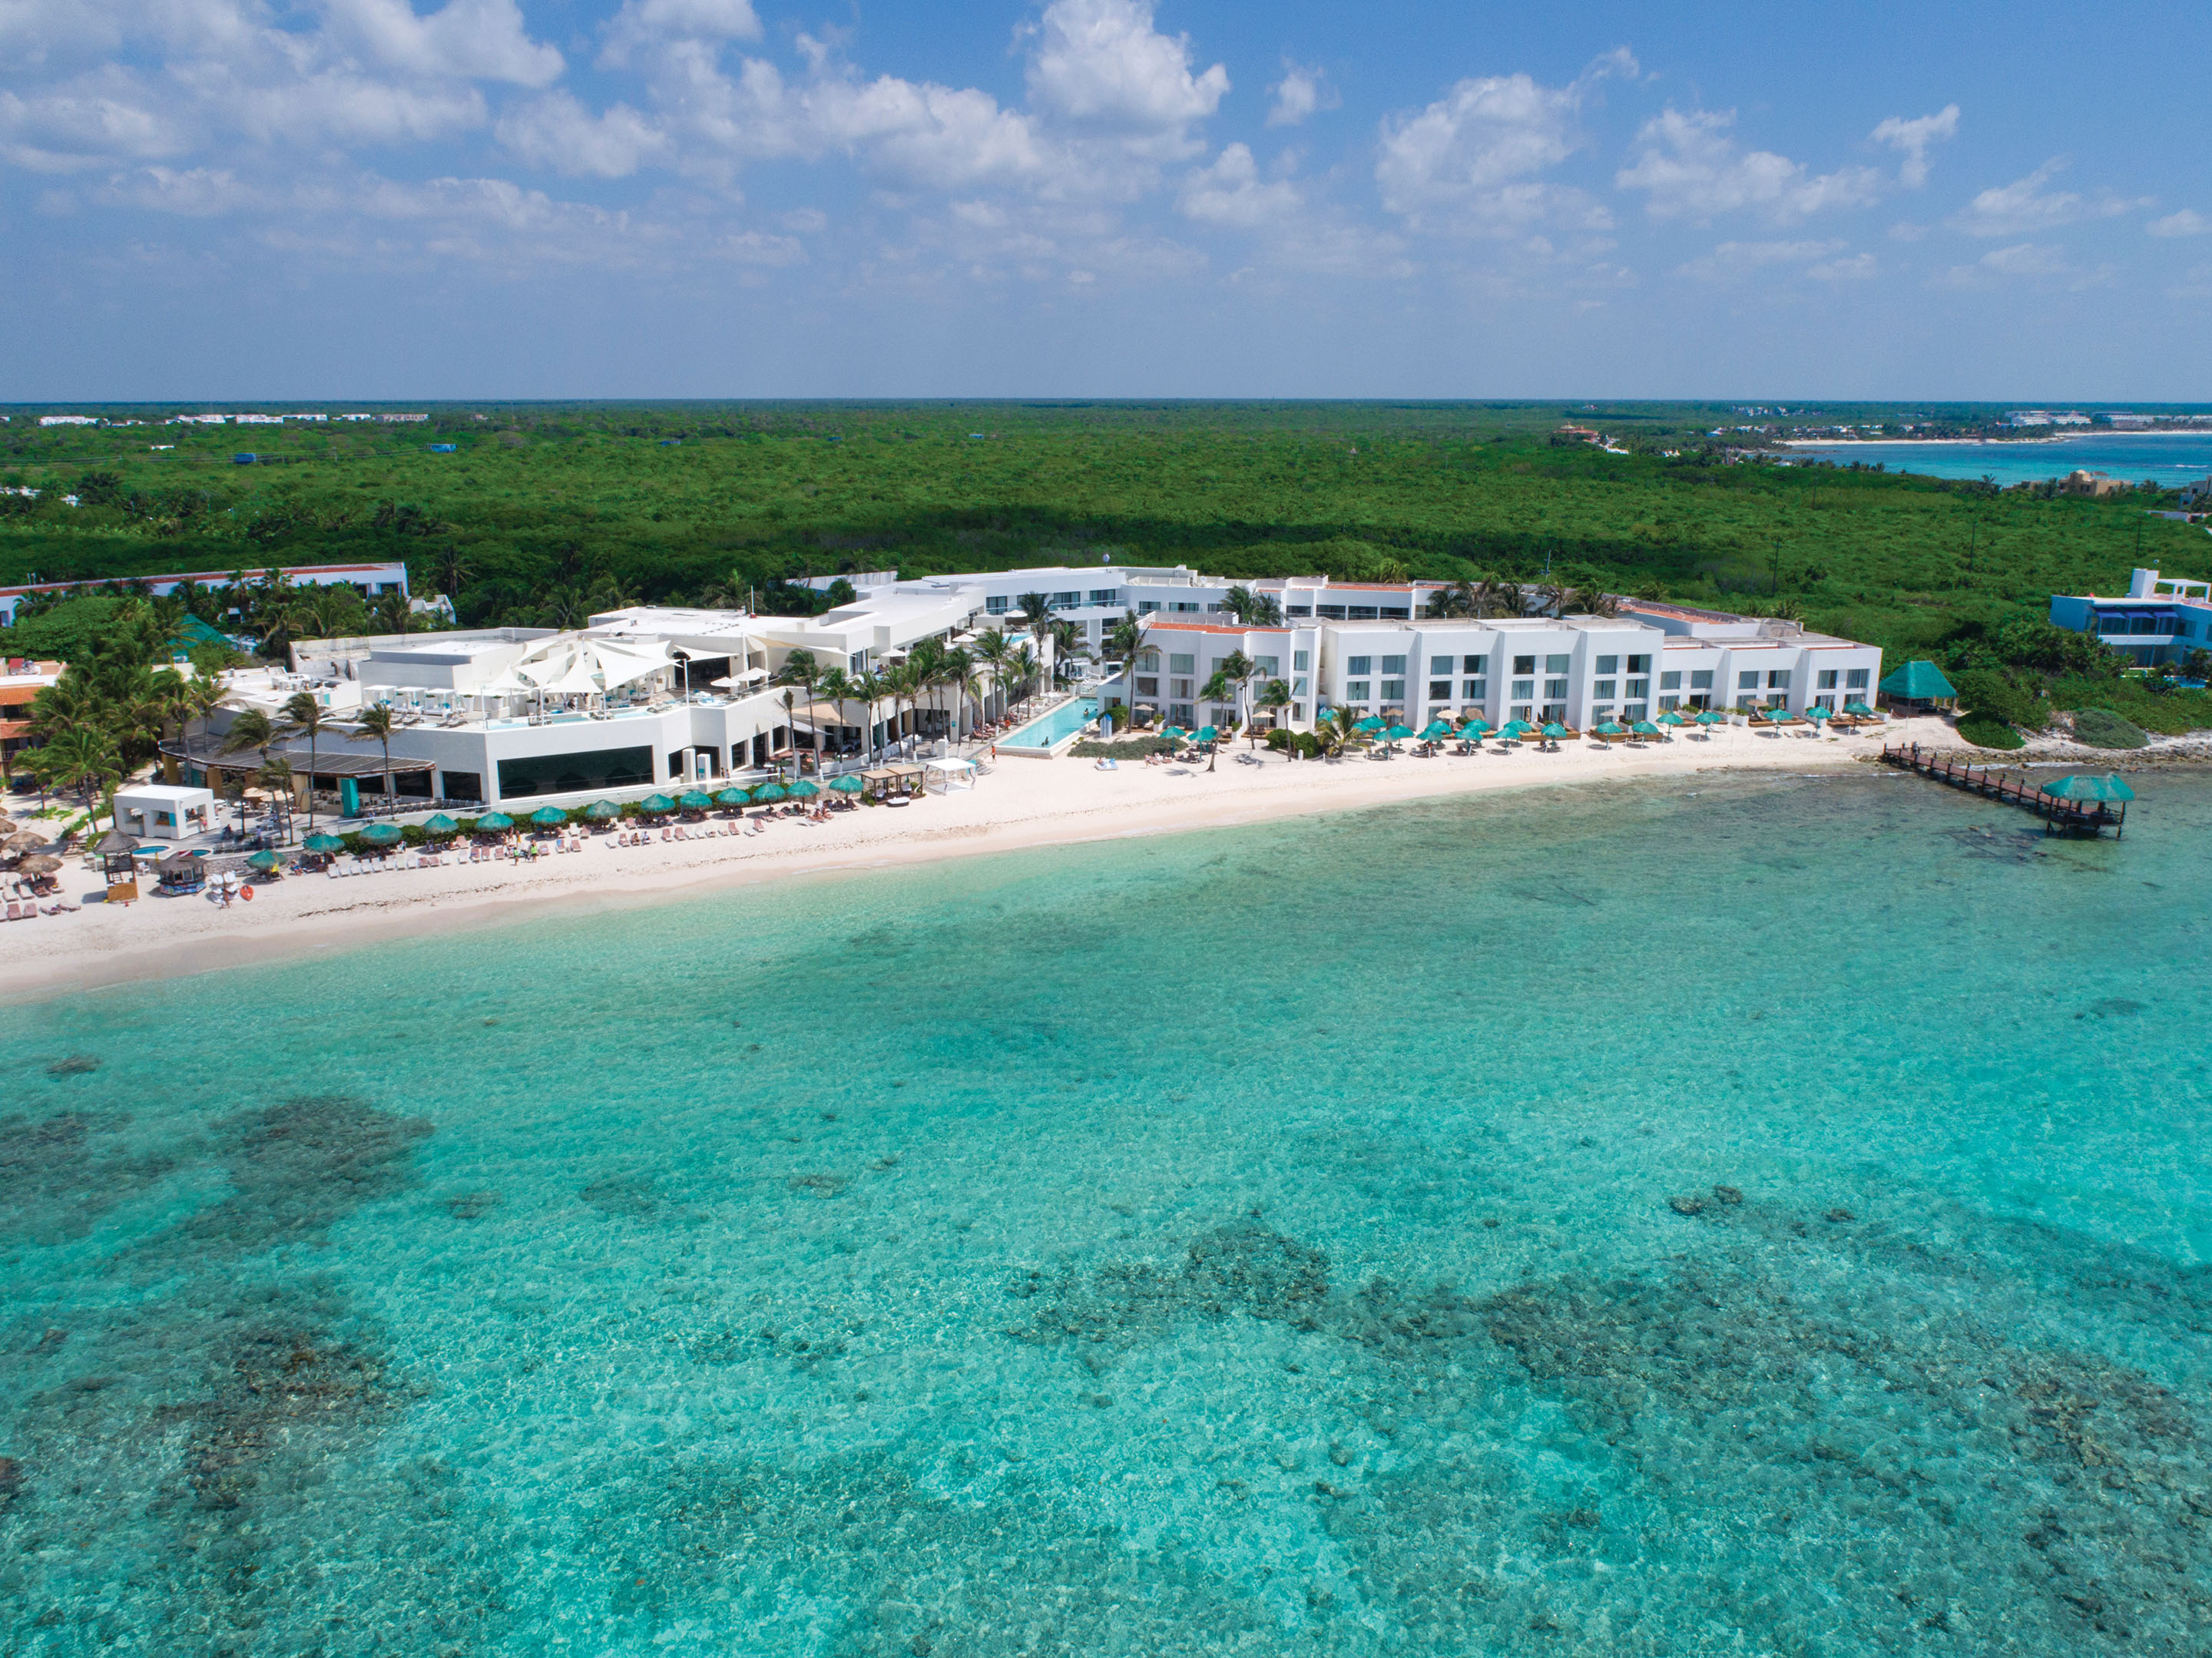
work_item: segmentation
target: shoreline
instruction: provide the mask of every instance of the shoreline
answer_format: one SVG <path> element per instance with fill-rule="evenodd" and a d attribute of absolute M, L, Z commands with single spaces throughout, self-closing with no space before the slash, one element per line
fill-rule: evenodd
<path fill-rule="evenodd" d="M 1308 816 L 1508 789 L 1597 780 L 1669 778 L 1714 772 L 1841 770 L 1878 756 L 1884 740 L 1949 745 L 1957 737 L 1941 719 L 1895 720 L 1876 732 L 1816 738 L 1721 726 L 1708 743 L 1683 738 L 1642 750 L 1571 745 L 1560 752 L 1292 763 L 1271 755 L 1261 766 L 1240 765 L 1225 751 L 1211 776 L 1198 767 L 1128 765 L 1108 773 L 1079 761 L 1006 759 L 972 791 L 931 796 L 908 808 L 869 808 L 818 826 L 777 819 L 763 837 L 727 837 L 625 848 L 588 836 L 584 852 L 520 864 L 456 865 L 349 877 L 290 876 L 224 909 L 204 897 L 147 898 L 111 912 L 101 902 L 36 922 L 36 932 L 16 935 L 17 957 L 0 960 L 0 991 L 33 1001 L 147 980 L 186 977 L 466 927 L 669 902 L 774 881 L 825 877 L 986 853 L 1233 827 L 1285 815 Z M 82 892 L 85 872 L 74 867 L 64 876 L 65 896 Z"/>

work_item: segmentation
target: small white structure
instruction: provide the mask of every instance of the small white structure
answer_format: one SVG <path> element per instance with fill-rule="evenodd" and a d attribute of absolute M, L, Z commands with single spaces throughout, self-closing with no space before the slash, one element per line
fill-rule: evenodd
<path fill-rule="evenodd" d="M 216 807 L 216 794 L 210 788 L 147 783 L 117 791 L 114 805 L 118 826 L 146 838 L 178 840 L 205 833 L 211 828 Z"/>
<path fill-rule="evenodd" d="M 967 759 L 956 757 L 932 757 L 921 762 L 925 774 L 925 787 L 934 786 L 941 793 L 954 789 L 972 789 L 975 784 L 976 768 L 974 763 Z"/>

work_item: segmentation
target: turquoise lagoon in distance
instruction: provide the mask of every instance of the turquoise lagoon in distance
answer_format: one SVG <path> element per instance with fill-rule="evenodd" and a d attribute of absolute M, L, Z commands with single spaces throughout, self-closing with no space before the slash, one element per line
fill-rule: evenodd
<path fill-rule="evenodd" d="M 1996 442 L 1859 443 L 1796 448 L 1791 454 L 1846 464 L 1884 465 L 1888 470 L 1952 478 L 1994 477 L 2001 486 L 2048 481 L 2078 469 L 2100 472 L 2133 483 L 2150 478 L 2170 489 L 2212 474 L 2212 431 L 2154 434 L 2105 431 L 2054 440 L 2010 440 Z"/>
<path fill-rule="evenodd" d="M 1905 778 L 1858 774 L 1544 791 L 947 863 L 526 923 L 3 1011 L 4 1382 L 0 1394 L 0 1601 L 9 1654 L 1081 1655 L 2203 1653 L 2212 1606 L 2212 1173 L 2207 1160 L 2208 783 L 2148 778 L 2124 843 L 2045 841 L 2027 817 Z"/>

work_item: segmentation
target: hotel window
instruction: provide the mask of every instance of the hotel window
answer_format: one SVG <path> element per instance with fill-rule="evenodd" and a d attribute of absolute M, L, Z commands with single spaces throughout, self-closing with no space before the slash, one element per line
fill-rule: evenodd
<path fill-rule="evenodd" d="M 1431 702 L 1447 702 L 1451 696 L 1452 681 L 1445 679 L 1429 681 L 1427 695 Z"/>
<path fill-rule="evenodd" d="M 1094 604 L 1110 605 L 1116 604 L 1119 598 L 1119 590 L 1109 588 L 1102 590 L 1091 590 L 1089 593 L 1090 602 Z"/>
<path fill-rule="evenodd" d="M 1628 673 L 1632 675 L 1647 675 L 1651 671 L 1650 655 L 1631 655 L 1628 659 Z"/>
<path fill-rule="evenodd" d="M 994 615 L 1003 615 L 1008 612 L 1010 606 L 1010 599 L 1006 596 L 992 596 L 987 598 L 986 605 L 987 613 Z"/>
<path fill-rule="evenodd" d="M 1354 704 L 1364 703 L 1370 700 L 1370 684 L 1366 681 L 1346 681 L 1345 701 Z"/>
<path fill-rule="evenodd" d="M 1449 676 L 1454 672 L 1454 658 L 1449 655 L 1435 655 L 1431 658 L 1430 674 Z"/>
<path fill-rule="evenodd" d="M 1194 680 L 1188 678 L 1178 678 L 1170 681 L 1170 696 L 1181 698 L 1188 698 L 1194 695 L 1193 689 Z"/>
<path fill-rule="evenodd" d="M 1648 699 L 1650 693 L 1650 682 L 1647 677 L 1629 680 L 1626 695 L 1630 699 Z"/>
<path fill-rule="evenodd" d="M 1565 698 L 1569 693 L 1569 682 L 1565 677 L 1557 678 L 1547 678 L 1545 683 L 1545 695 L 1547 700 L 1555 701 Z"/>
<path fill-rule="evenodd" d="M 1662 690 L 1679 690 L 1681 686 L 1681 673 L 1678 671 L 1661 674 L 1661 687 Z"/>
<path fill-rule="evenodd" d="M 1304 677 L 1301 676 L 1293 678 L 1291 685 L 1293 697 L 1302 698 L 1308 694 L 1308 679 Z"/>
<path fill-rule="evenodd" d="M 1469 702 L 1480 702 L 1487 698 L 1487 683 L 1486 679 L 1471 679 L 1463 682 L 1462 695 Z"/>
<path fill-rule="evenodd" d="M 1350 605 L 1346 607 L 1346 619 L 1356 620 L 1377 620 L 1377 609 L 1373 606 Z"/>
<path fill-rule="evenodd" d="M 1514 698 L 1522 699 L 1533 697 L 1534 691 L 1534 683 L 1533 679 L 1515 679 L 1511 683 L 1510 695 Z"/>
<path fill-rule="evenodd" d="M 1486 675 L 1488 670 L 1487 655 L 1468 655 L 1462 659 L 1462 672 L 1472 675 Z"/>
<path fill-rule="evenodd" d="M 1237 718 L 1237 710 L 1233 708 L 1216 704 L 1212 709 L 1212 722 L 1219 727 L 1228 728 L 1236 726 Z"/>
<path fill-rule="evenodd" d="M 1679 708 L 1681 704 L 1681 698 L 1678 696 L 1662 695 L 1659 700 L 1662 711 L 1670 711 Z"/>
<path fill-rule="evenodd" d="M 1693 690 L 1711 691 L 1714 683 L 1714 674 L 1712 671 L 1692 671 L 1690 677 L 1690 688 Z"/>
<path fill-rule="evenodd" d="M 1769 672 L 1767 679 L 1767 686 L 1771 689 L 1787 689 L 1791 682 L 1791 672 L 1787 670 L 1775 670 Z"/>
<path fill-rule="evenodd" d="M 1169 714 L 1169 722 L 1188 728 L 1196 724 L 1192 705 L 1186 703 L 1175 703 L 1170 705 Z"/>
<path fill-rule="evenodd" d="M 1759 683 L 1759 677 L 1757 670 L 1739 671 L 1739 690 L 1757 689 Z"/>
<path fill-rule="evenodd" d="M 1293 652 L 1293 671 L 1302 673 L 1310 671 L 1310 652 L 1303 650 Z"/>
<path fill-rule="evenodd" d="M 1200 612 L 1200 604 L 1194 602 L 1173 602 L 1168 607 L 1172 613 L 1194 614 Z"/>
<path fill-rule="evenodd" d="M 1158 694 L 1158 678 L 1139 677 L 1136 682 L 1136 689 L 1138 695 L 1146 697 L 1157 697 Z"/>
<path fill-rule="evenodd" d="M 1049 605 L 1054 610 L 1079 607 L 1083 602 L 1083 594 L 1079 591 L 1054 592 L 1050 596 Z"/>
<path fill-rule="evenodd" d="M 1346 670 L 1346 674 L 1364 677 L 1372 673 L 1372 657 L 1364 655 L 1347 657 Z"/>
<path fill-rule="evenodd" d="M 1279 671 L 1279 657 L 1269 655 L 1254 657 L 1255 677 L 1266 679 L 1271 679 L 1278 676 Z"/>
<path fill-rule="evenodd" d="M 1649 714 L 1649 704 L 1643 702 L 1631 702 L 1625 706 L 1623 711 L 1624 717 L 1631 722 L 1639 721 L 1647 719 Z"/>
<path fill-rule="evenodd" d="M 1846 671 L 1845 687 L 1850 689 L 1865 689 L 1869 683 L 1869 671 L 1865 669 L 1852 669 Z"/>
<path fill-rule="evenodd" d="M 1405 700 L 1405 681 L 1401 679 L 1386 679 L 1380 682 L 1380 700 L 1386 704 L 1403 705 Z"/>
<path fill-rule="evenodd" d="M 1224 613 L 1225 606 L 1218 603 L 1208 603 L 1205 608 L 1206 613 L 1211 615 L 1217 615 Z"/>
<path fill-rule="evenodd" d="M 1152 649 L 1139 652 L 1136 659 L 1137 668 L 1141 672 L 1150 673 L 1158 671 L 1159 667 L 1159 653 Z"/>
<path fill-rule="evenodd" d="M 1527 704 L 1518 704 L 1511 708 L 1510 718 L 1525 721 L 1530 719 L 1532 713 L 1531 706 Z"/>
<path fill-rule="evenodd" d="M 1617 656 L 1603 655 L 1595 659 L 1595 673 L 1603 676 L 1614 675 L 1618 671 L 1619 659 Z M 1604 691 L 1599 695 L 1610 695 L 1611 691 Z"/>
<path fill-rule="evenodd" d="M 1516 675 L 1534 673 L 1535 665 L 1535 658 L 1532 655 L 1516 655 L 1513 659 L 1513 671 Z"/>
<path fill-rule="evenodd" d="M 1612 679 L 1601 679 L 1594 682 L 1592 694 L 1595 697 L 1601 699 L 1612 699 L 1616 694 L 1616 682 Z M 1613 659 L 1600 659 L 1601 664 Z"/>
<path fill-rule="evenodd" d="M 1565 674 L 1571 671 L 1571 656 L 1567 654 L 1550 654 L 1546 657 L 1546 671 L 1550 674 Z"/>
<path fill-rule="evenodd" d="M 1313 614 L 1311 605 L 1291 604 L 1286 607 L 1285 615 L 1291 616 L 1310 616 Z M 1302 720 L 1304 716 L 1301 714 L 1295 717 Z"/>
<path fill-rule="evenodd" d="M 1303 702 L 1293 702 L 1291 710 L 1291 717 L 1293 721 L 1302 723 L 1307 719 L 1305 706 Z"/>
<path fill-rule="evenodd" d="M 1186 675 L 1194 673 L 1195 656 L 1191 653 L 1170 653 L 1169 659 L 1169 671 L 1171 674 Z"/>
<path fill-rule="evenodd" d="M 1386 655 L 1382 659 L 1381 671 L 1386 675 L 1404 675 L 1407 671 L 1407 658 L 1403 655 Z"/>
<path fill-rule="evenodd" d="M 1140 601 L 1136 607 L 1140 616 L 1158 612 L 1161 607 L 1158 602 L 1149 601 Z"/>
<path fill-rule="evenodd" d="M 1816 688 L 1822 690 L 1832 690 L 1836 689 L 1838 684 L 1838 671 L 1828 670 L 1818 671 L 1816 681 Z"/>

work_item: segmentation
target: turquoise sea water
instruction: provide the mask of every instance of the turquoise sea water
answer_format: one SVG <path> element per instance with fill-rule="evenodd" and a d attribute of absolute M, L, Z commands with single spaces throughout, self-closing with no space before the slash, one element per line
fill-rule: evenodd
<path fill-rule="evenodd" d="M 434 938 L 3 1011 L 0 1607 L 7 1654 L 2202 1654 L 2212 1624 L 2212 1171 L 2206 1164 L 2209 786 L 2150 778 L 2124 843 L 2045 841 L 2025 817 L 1910 779 L 1850 775 L 1532 793 L 950 863 Z"/>
<path fill-rule="evenodd" d="M 2212 431 L 2160 435 L 2108 432 L 2067 439 L 2060 442 L 1936 443 L 1880 447 L 1856 445 L 1797 451 L 1798 455 L 1832 460 L 1840 465 L 1881 462 L 1892 471 L 1955 478 L 1995 477 L 2000 485 L 2045 481 L 2081 468 L 2132 482 L 2154 478 L 2168 489 L 2212 474 Z"/>

